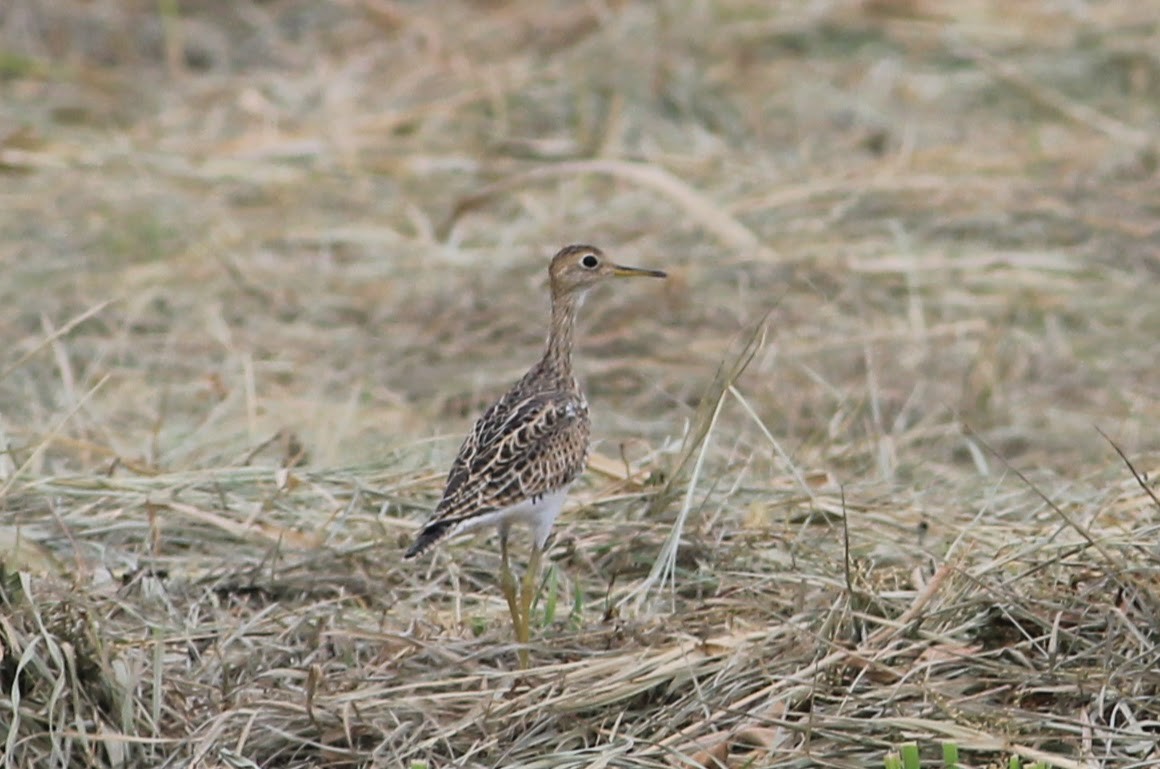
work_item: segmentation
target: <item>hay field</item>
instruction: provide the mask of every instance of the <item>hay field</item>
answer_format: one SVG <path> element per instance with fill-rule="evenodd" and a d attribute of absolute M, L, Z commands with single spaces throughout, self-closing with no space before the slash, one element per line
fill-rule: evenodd
<path fill-rule="evenodd" d="M 1160 760 L 1160 128 L 1160 10 L 1155 2 L 865 0 L 812 3 L 733 0 L 406 3 L 389 0 L 6 0 L 0 7 L 0 742 L 3 767 L 877 767 L 895 744 L 915 738 L 933 761 L 941 739 L 955 740 L 968 767 L 1019 756 L 1063 767 L 1148 767 Z M 528 672 L 517 672 L 493 537 L 456 542 L 415 563 L 399 556 L 432 507 L 464 430 L 539 354 L 547 308 L 544 266 L 557 246 L 576 241 L 597 244 L 625 263 L 670 270 L 668 282 L 603 289 L 585 305 L 579 364 L 594 411 L 595 457 L 558 524 Z"/>

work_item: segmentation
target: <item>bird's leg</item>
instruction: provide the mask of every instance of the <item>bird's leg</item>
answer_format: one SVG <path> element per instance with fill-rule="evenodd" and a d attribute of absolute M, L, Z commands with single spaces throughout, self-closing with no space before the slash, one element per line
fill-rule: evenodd
<path fill-rule="evenodd" d="M 529 561 L 522 582 L 520 594 L 520 611 L 522 624 L 521 631 L 517 639 L 521 644 L 527 644 L 530 638 L 530 621 L 532 608 L 539 584 L 538 575 L 543 551 L 542 547 L 534 542 Z"/>
<path fill-rule="evenodd" d="M 511 571 L 510 566 L 508 546 L 508 531 L 506 527 L 501 527 L 499 534 L 502 560 L 500 579 L 500 585 L 511 615 L 513 627 L 518 637 L 520 624 L 520 614 L 517 599 L 517 582 Z"/>

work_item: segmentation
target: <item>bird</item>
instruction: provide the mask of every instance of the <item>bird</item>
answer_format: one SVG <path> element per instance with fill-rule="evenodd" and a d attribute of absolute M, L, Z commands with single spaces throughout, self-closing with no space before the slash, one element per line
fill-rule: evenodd
<path fill-rule="evenodd" d="M 520 653 L 521 667 L 526 667 L 530 612 L 542 554 L 570 487 L 587 466 L 591 426 L 588 402 L 572 368 L 576 318 L 586 295 L 593 288 L 613 278 L 634 277 L 667 278 L 666 272 L 614 264 L 595 246 L 578 244 L 562 247 L 548 266 L 551 309 L 549 329 L 543 356 L 514 385 L 482 414 L 462 443 L 448 473 L 442 498 L 403 556 L 413 560 L 447 538 L 490 526 L 498 528 L 502 562 L 500 584 L 509 609 Z M 532 549 L 519 592 L 509 564 L 508 539 L 514 523 L 531 528 Z"/>

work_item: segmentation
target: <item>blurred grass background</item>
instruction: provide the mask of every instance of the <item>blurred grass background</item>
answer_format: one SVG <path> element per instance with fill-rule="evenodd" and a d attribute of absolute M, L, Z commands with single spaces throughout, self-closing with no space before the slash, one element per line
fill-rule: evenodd
<path fill-rule="evenodd" d="M 0 723 L 9 719 L 8 765 L 111 765 L 407 766 L 411 760 L 477 765 L 665 764 L 851 765 L 901 737 L 938 735 L 937 723 L 974 730 L 965 747 L 996 752 L 1014 743 L 1084 765 L 1144 765 L 1159 717 L 1156 649 L 1156 505 L 1115 452 L 1118 446 L 1142 474 L 1160 471 L 1160 176 L 1160 6 L 1153 2 L 628 2 L 513 2 L 7 0 L 0 12 L 0 547 L 9 620 L 0 625 Z M 443 549 L 425 568 L 401 568 L 398 548 L 434 503 L 448 462 L 469 422 L 535 359 L 544 334 L 546 259 L 568 242 L 592 242 L 626 263 L 670 270 L 667 284 L 603 292 L 586 304 L 579 365 L 594 407 L 597 460 L 560 525 L 555 557 L 568 622 L 545 626 L 539 678 L 513 683 L 492 549 L 480 542 Z M 887 629 L 931 583 L 943 589 L 896 673 L 816 679 L 813 701 L 775 691 L 810 662 Z M 765 317 L 749 368 L 729 388 L 712 382 Z M 673 591 L 648 575 L 676 525 Z M 915 669 L 954 690 L 903 689 Z M 741 695 L 762 703 L 762 724 L 747 723 Z M 688 639 L 730 638 L 686 657 Z M 511 708 L 492 713 L 487 693 L 504 690 Z M 1075 638 L 1061 650 L 1059 623 L 1076 622 Z M 705 448 L 699 473 L 680 459 Z"/>

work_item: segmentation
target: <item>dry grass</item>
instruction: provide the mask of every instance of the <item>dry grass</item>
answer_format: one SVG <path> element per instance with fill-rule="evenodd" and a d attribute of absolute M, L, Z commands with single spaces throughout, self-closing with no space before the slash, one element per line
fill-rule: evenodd
<path fill-rule="evenodd" d="M 1064 766 L 1155 766 L 1160 730 L 1160 432 L 1160 176 L 1160 26 L 1149 3 L 732 2 L 460 3 L 454 6 L 369 0 L 174 3 L 6 0 L 0 13 L 0 493 L 0 747 L 8 767 L 871 766 L 899 739 L 955 739 L 974 766 L 1014 752 Z M 667 286 L 609 291 L 588 303 L 582 365 L 596 413 L 597 457 L 556 532 L 552 603 L 526 674 L 516 675 L 494 549 L 482 539 L 445 548 L 418 565 L 400 563 L 401 547 L 432 505 L 461 430 L 536 354 L 544 323 L 543 264 L 557 245 L 592 240 L 628 262 L 672 270 Z"/>

